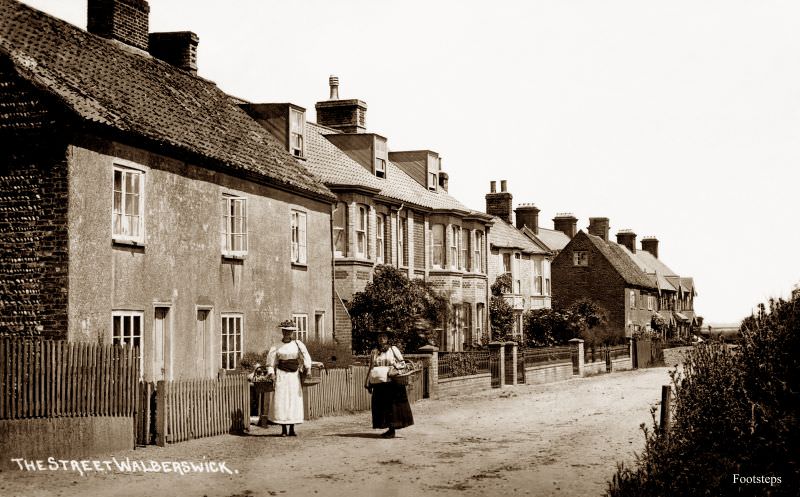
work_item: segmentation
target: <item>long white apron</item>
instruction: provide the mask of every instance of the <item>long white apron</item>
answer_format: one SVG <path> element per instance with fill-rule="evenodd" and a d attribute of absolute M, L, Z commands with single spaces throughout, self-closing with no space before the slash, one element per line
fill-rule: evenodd
<path fill-rule="evenodd" d="M 278 346 L 274 346 L 270 349 L 267 359 L 268 372 L 275 372 L 275 389 L 270 395 L 270 401 L 267 416 L 269 421 L 279 424 L 298 424 L 303 422 L 304 415 L 302 386 L 298 372 L 287 372 L 277 368 L 278 360 L 296 359 L 302 353 L 302 361 L 307 371 L 311 366 L 311 359 L 304 344 L 298 340 L 287 343 L 282 343 Z"/>

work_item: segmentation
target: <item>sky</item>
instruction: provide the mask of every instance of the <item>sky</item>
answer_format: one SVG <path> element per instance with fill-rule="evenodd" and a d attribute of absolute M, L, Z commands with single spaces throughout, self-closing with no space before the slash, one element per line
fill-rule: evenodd
<path fill-rule="evenodd" d="M 610 217 L 611 239 L 621 229 L 660 239 L 659 257 L 679 275 L 694 277 L 698 295 L 694 307 L 707 323 L 731 323 L 749 314 L 756 304 L 771 297 L 786 297 L 800 280 L 800 233 L 797 228 L 800 146 L 800 2 L 764 0 L 673 1 L 610 0 L 508 1 L 258 0 L 150 0 L 150 31 L 192 30 L 199 35 L 198 75 L 217 83 L 224 91 L 253 102 L 291 102 L 306 108 L 308 119 L 314 120 L 314 103 L 328 98 L 328 76 L 340 77 L 340 99 L 357 98 L 367 102 L 367 130 L 387 137 L 390 150 L 432 149 L 442 156 L 451 194 L 471 208 L 484 211 L 490 180 L 506 180 L 515 204 L 533 202 L 540 208 L 540 226 L 550 228 L 555 213 L 572 212 L 578 219 L 578 229 L 586 229 L 589 217 Z M 24 0 L 28 4 L 85 29 L 86 0 Z"/>

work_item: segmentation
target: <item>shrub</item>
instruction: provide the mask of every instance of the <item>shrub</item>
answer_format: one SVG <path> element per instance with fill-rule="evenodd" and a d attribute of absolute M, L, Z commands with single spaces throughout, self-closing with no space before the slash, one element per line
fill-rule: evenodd
<path fill-rule="evenodd" d="M 404 351 L 414 351 L 430 342 L 436 344 L 438 337 L 433 334 L 429 323 L 441 323 L 450 318 L 449 297 L 440 293 L 430 284 L 420 279 L 410 280 L 405 273 L 391 266 L 382 265 L 375 268 L 372 281 L 366 285 L 364 291 L 355 294 L 348 308 L 353 326 L 352 346 L 354 351 L 365 353 L 371 349 L 375 341 L 376 332 L 389 328 L 395 332 L 394 342 Z M 424 331 L 419 328 L 419 322 L 428 323 Z"/>
<path fill-rule="evenodd" d="M 356 362 L 350 349 L 332 341 L 323 342 L 315 340 L 310 340 L 305 343 L 312 360 L 323 363 L 326 369 L 339 368 L 344 368 L 348 367 Z"/>
<path fill-rule="evenodd" d="M 489 313 L 491 332 L 490 336 L 492 341 L 504 340 L 509 340 L 513 339 L 513 334 L 514 312 L 512 307 L 502 295 L 511 292 L 512 286 L 511 276 L 507 273 L 497 277 L 491 288 L 491 295 L 489 305 Z"/>
<path fill-rule="evenodd" d="M 671 414 L 673 420 L 669 430 L 661 431 L 656 426 L 654 408 L 652 430 L 645 429 L 645 449 L 631 469 L 620 465 L 609 485 L 607 495 L 617 497 L 638 495 L 659 496 L 675 495 L 677 488 L 682 496 L 731 494 L 796 495 L 795 479 L 800 471 L 800 423 L 798 415 L 800 408 L 800 366 L 797 353 L 800 349 L 800 301 L 770 301 L 769 312 L 761 305 L 758 314 L 742 322 L 742 344 L 737 351 L 718 343 L 705 343 L 694 347 L 685 360 L 682 372 L 671 371 L 675 395 Z M 758 484 L 744 485 L 732 483 L 733 475 L 781 477 L 780 485 Z"/>

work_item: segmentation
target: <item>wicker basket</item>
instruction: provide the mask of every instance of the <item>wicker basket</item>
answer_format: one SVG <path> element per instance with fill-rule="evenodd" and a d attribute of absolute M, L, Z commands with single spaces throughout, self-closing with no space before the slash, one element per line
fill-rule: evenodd
<path fill-rule="evenodd" d="M 407 386 L 412 384 L 415 378 L 419 371 L 416 370 L 411 372 L 403 374 L 396 375 L 391 377 L 391 381 L 398 384 Z"/>
<path fill-rule="evenodd" d="M 261 379 L 252 382 L 253 389 L 257 393 L 265 393 L 274 391 L 274 381 L 265 379 Z"/>
<path fill-rule="evenodd" d="M 302 376 L 302 386 L 313 386 L 319 384 L 321 381 L 321 372 L 324 367 L 323 363 L 319 362 L 312 362 L 311 368 L 306 375 Z"/>

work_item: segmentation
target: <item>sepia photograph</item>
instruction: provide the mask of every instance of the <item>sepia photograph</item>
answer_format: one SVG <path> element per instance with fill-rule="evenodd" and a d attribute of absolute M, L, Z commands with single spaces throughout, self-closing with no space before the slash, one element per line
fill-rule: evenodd
<path fill-rule="evenodd" d="M 562 497 L 795 496 L 800 479 L 800 229 L 800 3 L 787 1 L 497 0 L 0 0 L 0 495 L 12 497 L 267 497 L 555 496 Z"/>

